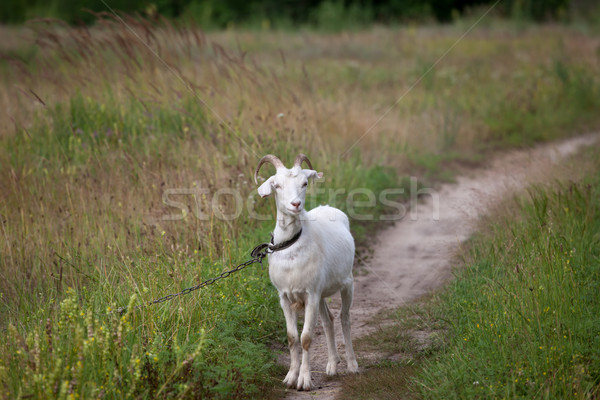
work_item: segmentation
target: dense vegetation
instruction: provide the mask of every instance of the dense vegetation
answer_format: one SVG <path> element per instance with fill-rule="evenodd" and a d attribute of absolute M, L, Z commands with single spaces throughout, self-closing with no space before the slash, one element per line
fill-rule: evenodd
<path fill-rule="evenodd" d="M 131 1 L 117 0 L 53 0 L 49 1 L 31 0 L 4 0 L 0 6 L 0 22 L 22 22 L 29 18 L 42 17 L 57 17 L 72 23 L 90 23 L 96 19 L 95 13 L 115 10 L 125 12 L 136 12 L 151 16 L 161 15 L 199 24 L 205 28 L 221 28 L 235 25 L 288 27 L 309 25 L 332 29 L 344 27 L 353 27 L 374 23 L 396 23 L 404 21 L 436 19 L 440 21 L 449 21 L 475 7 L 489 8 L 493 6 L 497 14 L 524 19 L 543 20 L 566 20 L 571 14 L 588 15 L 588 11 L 597 11 L 593 1 L 579 0 L 506 0 L 499 3 L 489 0 L 311 0 L 285 2 L 274 0 L 135 0 Z"/>
<path fill-rule="evenodd" d="M 414 385 L 424 398 L 437 399 L 489 397 L 496 398 L 595 398 L 600 392 L 600 298 L 598 294 L 600 287 L 600 166 L 596 149 L 588 155 L 595 164 L 594 173 L 578 182 L 565 183 L 556 188 L 532 188 L 529 199 L 513 205 L 514 209 L 491 225 L 491 233 L 474 238 L 466 267 L 457 272 L 457 279 L 441 297 L 439 306 L 434 309 L 434 315 L 447 323 L 447 343 L 423 365 Z"/>
<path fill-rule="evenodd" d="M 460 38 L 473 21 L 442 27 L 379 28 L 337 35 L 230 30 L 207 35 L 198 29 L 139 19 L 105 17 L 92 27 L 70 27 L 59 22 L 41 21 L 2 30 L 0 75 L 0 326 L 5 334 L 0 347 L 0 391 L 2 398 L 83 398 L 108 396 L 244 398 L 261 395 L 280 378 L 273 361 L 276 350 L 285 346 L 285 331 L 275 295 L 264 269 L 257 265 L 194 294 L 122 315 L 111 313 L 117 306 L 139 304 L 188 287 L 246 259 L 250 248 L 266 239 L 273 224 L 273 202 L 257 198 L 251 176 L 259 156 L 271 152 L 289 161 L 300 151 L 309 155 L 316 168 L 325 172 L 326 180 L 313 188 L 309 207 L 324 202 L 374 217 L 352 219 L 352 229 L 359 243 L 385 210 L 381 201 L 368 202 L 370 192 L 378 199 L 385 189 L 401 187 L 407 174 L 448 179 L 446 166 L 453 162 L 476 162 L 494 149 L 552 139 L 599 126 L 600 84 L 595 39 L 565 27 L 530 26 L 517 32 L 500 20 L 485 21 L 467 37 Z"/>
<path fill-rule="evenodd" d="M 400 308 L 390 314 L 390 322 L 376 334 L 358 341 L 358 347 L 375 344 L 402 361 L 388 361 L 379 363 L 358 378 L 346 379 L 343 397 L 358 399 L 462 399 L 493 398 L 594 399 L 600 392 L 600 303 L 598 294 L 600 278 L 600 161 L 598 143 L 560 166 L 549 169 L 561 180 L 550 185 L 530 187 L 528 192 L 498 205 L 494 214 L 481 223 L 482 230 L 467 245 L 456 261 L 455 279 L 443 290 L 433 294 L 423 302 Z"/>

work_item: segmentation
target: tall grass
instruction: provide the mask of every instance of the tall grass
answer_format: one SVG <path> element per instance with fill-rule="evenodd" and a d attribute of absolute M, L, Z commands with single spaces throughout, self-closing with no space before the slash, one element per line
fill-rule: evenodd
<path fill-rule="evenodd" d="M 2 45 L 0 107 L 0 325 L 8 338 L 0 345 L 0 391 L 3 397 L 80 397 L 111 396 L 240 398 L 259 395 L 271 384 L 276 370 L 271 345 L 285 342 L 281 316 L 264 267 L 252 267 L 197 293 L 121 316 L 106 312 L 130 302 L 135 305 L 189 287 L 246 259 L 252 246 L 268 239 L 273 223 L 273 204 L 256 196 L 251 178 L 258 156 L 273 152 L 288 161 L 303 151 L 327 179 L 312 192 L 309 204 L 329 203 L 346 209 L 358 201 L 317 190 L 365 188 L 379 194 L 385 189 L 404 185 L 403 174 L 443 167 L 445 160 L 472 159 L 496 144 L 513 145 L 514 125 L 493 125 L 513 112 L 496 104 L 531 84 L 541 93 L 529 101 L 547 118 L 522 134 L 519 143 L 549 138 L 599 123 L 596 116 L 597 64 L 588 50 L 594 41 L 561 29 L 537 28 L 518 36 L 502 29 L 467 38 L 366 137 L 361 136 L 394 101 L 461 33 L 451 28 L 374 30 L 342 35 L 241 32 L 222 32 L 207 36 L 195 29 L 178 27 L 169 23 L 126 18 L 127 28 L 120 20 L 106 16 L 92 28 L 71 28 L 52 20 L 32 21 L 28 30 L 16 28 Z M 360 244 L 377 223 L 353 220 L 353 231 Z M 237 218 L 227 219 L 218 215 L 237 215 L 238 200 L 220 189 L 237 190 L 244 203 Z M 562 106 L 579 98 L 582 91 L 590 94 L 585 108 Z M 363 211 L 376 217 L 386 210 L 379 202 Z M 545 130 L 564 112 L 562 130 Z M 271 220 L 251 218 L 246 202 L 257 212 Z"/>
<path fill-rule="evenodd" d="M 482 230 L 465 247 L 453 280 L 447 287 L 419 302 L 382 315 L 386 322 L 373 334 L 357 341 L 358 355 L 362 349 L 375 350 L 386 357 L 385 361 L 367 364 L 368 371 L 359 377 L 344 379 L 342 397 L 361 399 L 420 399 L 508 398 L 581 399 L 597 398 L 600 385 L 599 321 L 597 316 L 600 305 L 597 295 L 600 269 L 599 245 L 600 235 L 600 162 L 596 145 L 579 155 L 576 160 L 565 164 L 567 172 L 553 171 L 566 180 L 547 186 L 532 187 L 528 194 L 503 201 L 481 225 Z"/>
<path fill-rule="evenodd" d="M 448 342 L 432 357 L 424 362 L 413 386 L 424 398 L 596 398 L 600 382 L 600 321 L 597 317 L 600 307 L 597 294 L 600 279 L 600 175 L 597 169 L 594 174 L 581 182 L 564 184 L 556 189 L 540 188 L 530 191 L 531 199 L 514 205 L 515 211 L 494 224 L 491 232 L 474 239 L 466 268 L 457 271 L 457 279 L 442 297 L 433 314 L 447 322 Z"/>

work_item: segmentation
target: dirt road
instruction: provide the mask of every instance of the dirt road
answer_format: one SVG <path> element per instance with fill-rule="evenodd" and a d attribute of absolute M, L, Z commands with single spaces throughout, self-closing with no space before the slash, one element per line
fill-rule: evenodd
<path fill-rule="evenodd" d="M 374 253 L 368 262 L 360 263 L 355 274 L 355 296 L 351 314 L 353 338 L 357 338 L 372 332 L 374 328 L 370 322 L 380 310 L 401 306 L 439 287 L 451 277 L 450 261 L 462 242 L 474 233 L 477 220 L 497 201 L 535 182 L 553 178 L 547 176 L 550 167 L 573 154 L 583 146 L 588 146 L 598 139 L 598 135 L 588 135 L 559 142 L 541 145 L 530 150 L 519 150 L 503 154 L 492 160 L 487 168 L 473 171 L 467 176 L 459 177 L 454 184 L 446 184 L 427 195 L 401 221 L 379 233 L 374 245 Z M 327 360 L 327 350 L 322 329 L 319 325 L 312 355 L 313 382 L 318 389 L 310 392 L 285 391 L 285 399 L 333 399 L 340 389 L 341 383 L 336 379 L 327 378 L 324 371 Z M 343 359 L 343 343 L 339 321 L 339 296 L 334 296 L 330 306 L 336 317 L 336 332 L 338 348 Z M 289 366 L 289 355 L 286 350 L 278 359 L 285 367 Z M 376 358 L 377 354 L 365 354 L 358 351 L 357 356 L 359 360 Z M 345 373 L 345 360 L 337 368 L 340 373 Z"/>

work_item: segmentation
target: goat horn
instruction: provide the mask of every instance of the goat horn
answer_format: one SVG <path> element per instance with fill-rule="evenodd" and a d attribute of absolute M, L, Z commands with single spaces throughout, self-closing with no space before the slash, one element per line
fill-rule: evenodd
<path fill-rule="evenodd" d="M 306 162 L 309 168 L 309 169 L 313 169 L 313 168 L 310 161 L 307 157 L 307 156 L 301 153 L 297 155 L 297 156 L 294 163 L 294 166 L 301 166 L 303 162 Z"/>
<path fill-rule="evenodd" d="M 258 184 L 257 177 L 258 179 L 258 173 L 262 165 L 268 162 L 275 166 L 276 170 L 277 169 L 284 167 L 284 165 L 282 161 L 277 157 L 271 154 L 268 154 L 261 158 L 257 167 L 255 171 L 254 178 L 255 183 Z"/>

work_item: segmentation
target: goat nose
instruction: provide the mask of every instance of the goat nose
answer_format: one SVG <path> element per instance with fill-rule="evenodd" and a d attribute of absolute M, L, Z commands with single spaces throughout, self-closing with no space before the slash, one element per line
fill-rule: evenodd
<path fill-rule="evenodd" d="M 296 208 L 298 208 L 300 205 L 301 204 L 300 201 L 295 200 L 297 201 L 292 201 L 291 204 Z"/>

